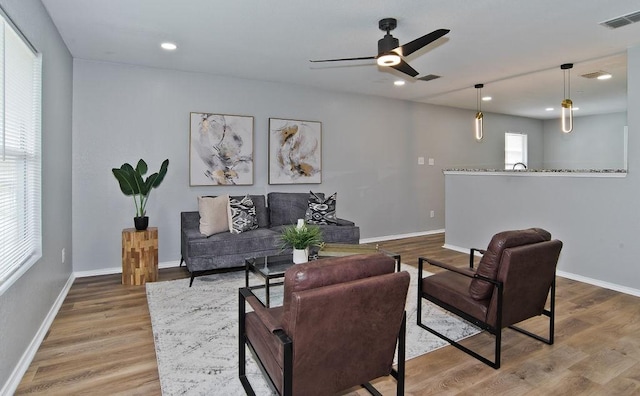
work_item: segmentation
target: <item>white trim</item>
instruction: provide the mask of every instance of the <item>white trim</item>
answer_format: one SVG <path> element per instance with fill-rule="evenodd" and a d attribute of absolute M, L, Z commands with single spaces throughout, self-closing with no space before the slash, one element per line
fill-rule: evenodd
<path fill-rule="evenodd" d="M 459 247 L 454 245 L 447 244 L 445 243 L 442 247 L 446 249 L 452 250 L 455 251 L 462 253 L 469 254 L 470 250 L 471 249 Z"/>
<path fill-rule="evenodd" d="M 468 254 L 470 253 L 470 249 L 468 248 L 462 248 L 454 245 L 444 244 L 442 247 L 446 249 L 452 250 L 466 254 Z M 482 256 L 482 254 L 476 251 L 474 255 L 480 257 Z"/>
<path fill-rule="evenodd" d="M 122 273 L 122 266 L 118 267 L 104 268 L 103 269 L 83 271 L 75 271 L 74 274 L 76 278 L 80 278 L 94 276 L 107 275 L 118 274 Z M 161 269 L 177 267 L 179 266 L 180 262 L 179 260 L 174 261 L 162 262 L 158 264 L 158 268 Z"/>
<path fill-rule="evenodd" d="M 437 229 L 439 230 L 434 230 L 410 233 L 405 234 L 393 235 L 361 239 L 359 242 L 362 244 L 406 238 L 429 235 L 444 233 L 445 229 Z M 74 274 L 76 278 L 105 275 L 109 275 L 122 273 L 122 267 L 112 267 L 110 268 L 106 268 L 94 270 L 82 271 L 75 271 Z M 159 269 L 171 268 L 180 266 L 180 260 L 161 262 L 158 266 Z"/>
<path fill-rule="evenodd" d="M 434 230 L 417 232 L 404 234 L 392 235 L 385 236 L 360 239 L 359 243 L 361 244 L 392 240 L 398 239 L 415 237 L 429 235 L 440 234 L 446 231 L 443 229 L 437 229 L 439 230 Z"/>
<path fill-rule="evenodd" d="M 586 277 L 579 275 L 562 271 L 556 271 L 557 275 L 566 278 L 600 287 L 627 294 L 635 296 L 640 298 L 640 290 L 628 287 L 607 282 L 591 278 Z"/>
<path fill-rule="evenodd" d="M 607 282 L 563 271 L 557 270 L 556 273 L 558 276 L 570 279 L 600 287 L 635 296 L 640 297 L 640 290 Z M 443 247 L 444 248 L 468 254 L 470 249 L 466 249 L 453 245 L 444 244 Z M 480 255 L 477 252 L 476 255 Z"/>
<path fill-rule="evenodd" d="M 6 292 L 13 284 L 21 278 L 23 274 L 27 272 L 32 266 L 40 260 L 42 255 L 40 249 L 34 256 L 22 265 L 17 268 L 9 277 L 0 283 L 0 296 Z"/>
<path fill-rule="evenodd" d="M 35 335 L 23 354 L 18 363 L 0 391 L 0 395 L 9 395 L 14 394 L 37 352 L 48 331 L 52 324 L 70 289 L 75 279 L 74 274 L 71 274 Z"/>

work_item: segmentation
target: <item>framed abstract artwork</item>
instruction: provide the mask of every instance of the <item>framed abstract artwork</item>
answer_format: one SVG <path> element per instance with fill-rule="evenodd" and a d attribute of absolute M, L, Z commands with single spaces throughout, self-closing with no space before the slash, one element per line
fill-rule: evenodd
<path fill-rule="evenodd" d="M 233 185 L 253 185 L 253 116 L 232 115 L 191 112 L 190 117 L 190 167 L 190 186 Z"/>
<path fill-rule="evenodd" d="M 317 184 L 321 183 L 322 170 L 321 163 L 322 154 L 321 149 L 321 137 L 322 127 L 321 122 L 271 118 L 269 118 L 269 184 Z"/>

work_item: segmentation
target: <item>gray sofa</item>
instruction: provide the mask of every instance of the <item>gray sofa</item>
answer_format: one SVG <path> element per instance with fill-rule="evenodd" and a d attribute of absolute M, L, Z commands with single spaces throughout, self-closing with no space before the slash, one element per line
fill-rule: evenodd
<path fill-rule="evenodd" d="M 200 218 L 199 211 L 181 212 L 181 266 L 184 261 L 191 274 L 190 287 L 196 276 L 215 270 L 244 266 L 246 258 L 282 253 L 279 244 L 279 235 L 285 226 L 297 223 L 297 219 L 304 218 L 308 203 L 309 193 L 284 193 L 274 192 L 267 195 L 267 202 L 264 195 L 249 195 L 255 205 L 258 224 L 257 229 L 235 234 L 224 232 L 206 237 L 200 233 L 199 224 Z M 358 244 L 360 237 L 359 227 L 351 221 L 338 218 L 338 225 L 319 225 L 322 231 L 324 241 L 328 243 L 345 243 Z M 316 194 L 323 198 L 324 194 Z"/>

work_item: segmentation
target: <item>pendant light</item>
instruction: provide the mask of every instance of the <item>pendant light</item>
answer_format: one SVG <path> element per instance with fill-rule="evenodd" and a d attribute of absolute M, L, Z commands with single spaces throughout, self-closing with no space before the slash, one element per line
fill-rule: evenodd
<path fill-rule="evenodd" d="M 477 84 L 474 86 L 477 90 L 477 112 L 475 116 L 475 139 L 480 142 L 483 138 L 483 114 L 481 110 L 481 90 L 484 85 L 482 84 Z"/>
<path fill-rule="evenodd" d="M 561 120 L 562 128 L 562 132 L 566 133 L 570 133 L 573 129 L 573 104 L 570 98 L 570 70 L 574 65 L 571 63 L 561 64 L 561 70 L 563 70 L 564 78 L 564 82 L 563 86 L 564 92 L 564 98 L 561 104 L 562 109 Z"/>

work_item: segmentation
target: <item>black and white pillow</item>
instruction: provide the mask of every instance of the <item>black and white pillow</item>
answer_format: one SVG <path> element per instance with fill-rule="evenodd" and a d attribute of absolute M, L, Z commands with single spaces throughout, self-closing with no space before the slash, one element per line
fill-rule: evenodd
<path fill-rule="evenodd" d="M 305 214 L 305 219 L 306 223 L 311 224 L 322 225 L 337 224 L 336 209 L 337 192 L 325 199 L 321 198 L 314 193 L 310 191 L 310 194 L 308 202 L 308 207 Z"/>
<path fill-rule="evenodd" d="M 229 231 L 234 234 L 239 234 L 245 231 L 256 229 L 258 228 L 258 224 L 257 220 L 256 211 L 253 201 L 247 196 L 239 200 L 230 197 L 229 200 L 228 211 Z"/>

